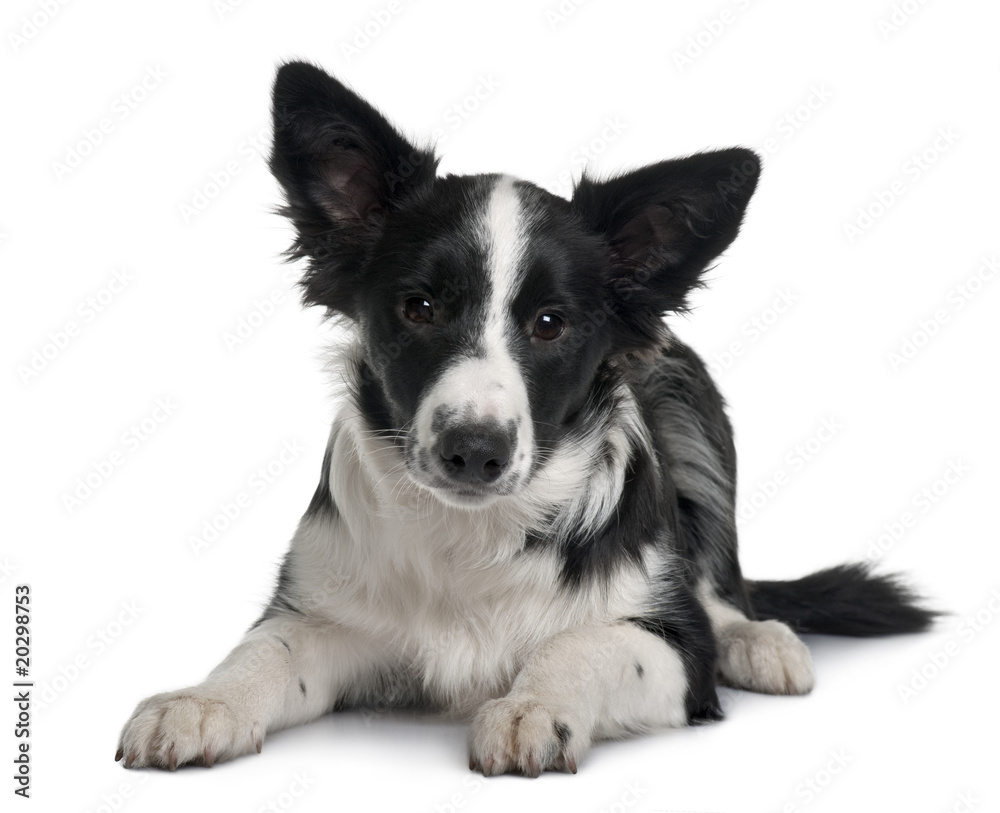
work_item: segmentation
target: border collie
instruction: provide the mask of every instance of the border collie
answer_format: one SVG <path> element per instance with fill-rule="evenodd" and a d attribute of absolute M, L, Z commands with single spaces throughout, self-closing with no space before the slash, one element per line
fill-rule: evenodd
<path fill-rule="evenodd" d="M 840 566 L 791 582 L 747 581 L 740 572 L 735 521 L 736 457 L 724 403 L 699 357 L 673 335 L 662 317 L 684 310 L 687 295 L 736 236 L 759 175 L 759 157 L 745 148 L 726 149 L 654 164 L 601 181 L 583 176 L 569 201 L 509 175 L 436 176 L 437 157 L 407 141 L 375 108 L 314 65 L 294 61 L 279 68 L 273 91 L 273 173 L 283 189 L 296 236 L 289 257 L 304 260 L 303 301 L 345 321 L 349 337 L 337 360 L 346 391 L 330 434 L 318 484 L 282 565 L 273 599 L 239 644 L 201 684 L 143 700 L 123 728 L 116 757 L 127 767 L 205 765 L 261 750 L 266 734 L 342 708 L 416 706 L 470 719 L 470 765 L 487 775 L 576 769 L 593 741 L 718 719 L 717 684 L 773 694 L 807 694 L 815 683 L 810 653 L 796 632 L 873 635 L 924 630 L 934 618 L 904 585 L 856 565 Z"/>

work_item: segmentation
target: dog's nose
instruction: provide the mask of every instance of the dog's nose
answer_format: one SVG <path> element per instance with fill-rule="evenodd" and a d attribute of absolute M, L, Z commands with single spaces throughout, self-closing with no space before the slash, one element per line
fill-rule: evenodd
<path fill-rule="evenodd" d="M 449 429 L 440 434 L 439 447 L 445 471 L 451 479 L 462 482 L 477 482 L 490 483 L 499 478 L 509 463 L 511 452 L 511 442 L 508 434 L 498 427 L 489 425 L 472 425 Z"/>

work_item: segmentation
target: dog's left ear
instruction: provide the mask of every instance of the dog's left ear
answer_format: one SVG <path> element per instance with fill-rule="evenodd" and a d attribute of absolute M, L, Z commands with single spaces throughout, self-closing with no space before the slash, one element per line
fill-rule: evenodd
<path fill-rule="evenodd" d="M 323 306 L 355 318 L 355 299 L 363 284 L 363 265 L 383 229 L 386 216 L 405 198 L 434 181 L 437 163 L 435 156 L 410 144 L 372 105 L 318 67 L 304 62 L 291 62 L 281 66 L 274 82 L 272 107 L 274 138 L 269 168 L 284 189 L 287 204 L 282 211 L 294 224 L 297 234 L 289 256 L 308 259 L 308 269 L 301 283 L 306 304 Z"/>
<path fill-rule="evenodd" d="M 732 148 L 658 163 L 599 183 L 582 177 L 571 200 L 587 226 L 605 237 L 610 251 L 610 274 L 607 283 L 625 333 L 621 338 L 622 350 L 642 350 L 654 346 L 663 338 L 662 317 L 666 312 L 685 310 L 688 293 L 697 285 L 704 270 L 735 239 L 760 172 L 760 159 L 754 152 L 741 148 Z"/>

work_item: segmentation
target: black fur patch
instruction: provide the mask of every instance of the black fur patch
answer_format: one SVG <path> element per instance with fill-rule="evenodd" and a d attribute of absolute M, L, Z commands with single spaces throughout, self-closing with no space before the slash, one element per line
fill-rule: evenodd
<path fill-rule="evenodd" d="M 660 474 L 652 454 L 644 448 L 633 448 L 626 466 L 625 484 L 616 509 L 600 528 L 589 527 L 582 524 L 567 534 L 560 552 L 563 560 L 562 583 L 568 590 L 592 583 L 607 585 L 624 564 L 642 564 L 644 550 L 657 542 L 668 519 L 660 485 Z M 620 406 L 619 399 L 613 394 L 622 382 L 622 372 L 611 365 L 606 365 L 594 381 L 591 392 L 582 410 L 574 415 L 567 428 L 564 444 L 584 444 L 589 432 L 609 431 L 614 424 Z M 526 535 L 526 551 L 541 548 L 551 543 L 542 532 L 536 531 Z M 609 465 L 609 454 L 604 452 L 591 461 L 592 469 Z M 539 465 L 547 458 L 543 452 Z"/>
<path fill-rule="evenodd" d="M 895 577 L 873 574 L 868 564 L 858 563 L 833 567 L 793 581 L 749 581 L 748 586 L 751 601 L 759 618 L 783 620 L 799 632 L 863 637 L 925 631 L 940 614 L 921 605 L 921 599 Z"/>
<path fill-rule="evenodd" d="M 661 638 L 679 654 L 683 662 L 688 685 L 685 705 L 689 724 L 719 719 L 723 716 L 716 691 L 715 672 L 716 650 L 709 620 L 702 606 L 684 584 L 675 583 L 664 586 L 664 594 L 670 598 L 662 613 L 629 620 L 638 626 Z"/>
<path fill-rule="evenodd" d="M 277 584 L 273 597 L 260 618 L 249 629 L 255 629 L 268 619 L 289 614 L 303 616 L 305 615 L 298 605 L 299 601 L 296 597 L 296 582 L 292 575 L 291 566 L 292 548 L 286 553 L 279 571 Z"/>
<path fill-rule="evenodd" d="M 564 561 L 562 575 L 564 583 L 570 586 L 592 581 L 606 582 L 626 562 L 637 564 L 642 563 L 642 550 L 655 543 L 657 533 L 663 522 L 663 513 L 655 467 L 650 456 L 642 450 L 637 450 L 629 461 L 626 470 L 624 491 L 617 507 L 604 526 L 591 535 L 581 527 L 578 537 L 571 537 L 563 551 Z"/>
<path fill-rule="evenodd" d="M 329 478 L 332 453 L 332 445 L 326 449 L 323 460 L 320 479 L 315 492 L 305 512 L 304 518 L 313 518 L 321 515 L 333 518 L 338 516 L 337 508 L 330 492 L 330 483 Z"/>
<path fill-rule="evenodd" d="M 689 575 L 693 581 L 706 576 L 719 595 L 752 619 L 753 612 L 746 594 L 738 557 L 737 534 L 735 511 L 736 458 L 731 426 L 725 413 L 724 402 L 701 359 L 685 345 L 675 340 L 644 371 L 637 386 L 653 436 L 664 477 L 674 485 L 676 496 L 672 503 L 676 513 L 675 549 L 680 559 L 692 564 Z"/>

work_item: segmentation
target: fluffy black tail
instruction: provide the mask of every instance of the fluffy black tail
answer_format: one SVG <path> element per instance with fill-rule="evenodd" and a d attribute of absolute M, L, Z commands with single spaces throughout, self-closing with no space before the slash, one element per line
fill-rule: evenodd
<path fill-rule="evenodd" d="M 862 637 L 925 631 L 940 614 L 921 605 L 920 598 L 895 577 L 871 574 L 868 564 L 858 563 L 829 568 L 794 581 L 748 581 L 747 586 L 752 606 L 759 619 L 776 619 L 787 623 L 799 632 Z"/>

